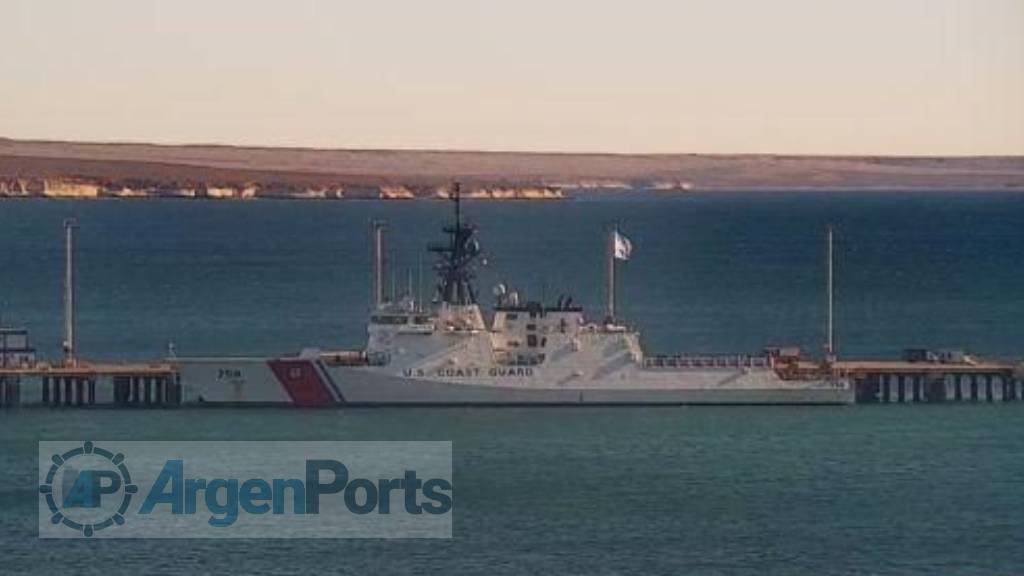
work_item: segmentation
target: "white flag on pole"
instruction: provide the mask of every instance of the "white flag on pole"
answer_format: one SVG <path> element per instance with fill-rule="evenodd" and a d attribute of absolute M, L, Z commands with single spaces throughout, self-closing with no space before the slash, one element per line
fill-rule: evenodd
<path fill-rule="evenodd" d="M 621 260 L 629 260 L 632 250 L 632 245 L 629 239 L 616 230 L 614 234 L 614 258 Z"/>

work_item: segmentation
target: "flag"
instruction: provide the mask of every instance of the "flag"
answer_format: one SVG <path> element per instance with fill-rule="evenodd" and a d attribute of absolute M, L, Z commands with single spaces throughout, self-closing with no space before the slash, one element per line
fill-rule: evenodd
<path fill-rule="evenodd" d="M 629 260 L 632 250 L 632 245 L 629 239 L 616 230 L 614 233 L 614 258 L 621 260 Z"/>

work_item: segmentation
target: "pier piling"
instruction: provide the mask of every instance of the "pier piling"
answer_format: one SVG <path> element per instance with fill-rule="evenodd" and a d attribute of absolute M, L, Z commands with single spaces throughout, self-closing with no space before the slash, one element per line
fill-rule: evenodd
<path fill-rule="evenodd" d="M 849 377 L 856 388 L 856 398 L 858 403 L 983 402 L 989 403 L 1014 401 L 1024 399 L 1024 383 L 1019 376 L 1020 366 L 1007 363 L 973 361 L 969 363 L 917 362 L 899 361 L 838 361 L 833 366 Z"/>

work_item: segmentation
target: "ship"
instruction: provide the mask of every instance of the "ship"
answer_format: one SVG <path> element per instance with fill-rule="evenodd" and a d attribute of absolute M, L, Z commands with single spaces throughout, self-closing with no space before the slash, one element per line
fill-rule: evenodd
<path fill-rule="evenodd" d="M 445 405 L 556 405 L 847 404 L 855 401 L 850 379 L 831 367 L 828 357 L 817 363 L 785 348 L 770 348 L 756 354 L 700 354 L 646 355 L 637 329 L 615 317 L 615 272 L 617 264 L 632 248 L 617 228 L 610 230 L 608 242 L 608 308 L 601 319 L 590 319 L 568 296 L 551 303 L 523 300 L 502 284 L 493 289 L 494 303 L 489 311 L 483 308 L 475 282 L 481 251 L 477 227 L 464 220 L 458 185 L 449 193 L 454 209 L 454 220 L 443 228 L 445 241 L 427 245 L 435 258 L 436 292 L 429 304 L 418 303 L 410 295 L 393 302 L 383 298 L 382 227 L 375 227 L 375 293 L 363 350 L 306 349 L 294 354 L 269 358 L 207 357 L 171 359 L 177 369 L 183 403 L 205 405 L 291 405 L 303 407 Z"/>

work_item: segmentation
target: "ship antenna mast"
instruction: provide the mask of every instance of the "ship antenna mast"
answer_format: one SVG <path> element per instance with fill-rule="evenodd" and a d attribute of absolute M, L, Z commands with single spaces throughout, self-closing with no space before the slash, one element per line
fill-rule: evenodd
<path fill-rule="evenodd" d="M 373 305 L 374 309 L 379 309 L 383 307 L 385 302 L 384 254 L 384 236 L 387 225 L 386 221 L 380 220 L 373 220 L 371 224 L 372 225 L 373 237 Z"/>
<path fill-rule="evenodd" d="M 438 294 L 440 300 L 449 304 L 464 305 L 476 303 L 476 293 L 472 281 L 474 277 L 473 262 L 480 254 L 480 248 L 474 236 L 476 231 L 472 225 L 463 224 L 461 216 L 461 185 L 455 182 L 448 196 L 455 204 L 455 219 L 454 224 L 443 228 L 448 237 L 447 243 L 429 245 L 428 250 L 438 254 L 438 261 L 435 267 L 439 275 Z"/>
<path fill-rule="evenodd" d="M 453 186 L 453 191 L 452 198 L 455 204 L 455 224 L 456 230 L 461 230 L 461 187 L 459 182 L 455 182 Z M 453 246 L 456 238 L 453 235 Z"/>
<path fill-rule="evenodd" d="M 456 253 L 459 240 L 458 231 L 461 230 L 461 196 L 460 183 L 454 181 L 452 191 L 449 195 L 449 199 L 453 201 L 455 205 L 455 233 L 450 235 L 450 254 L 454 255 Z"/>

